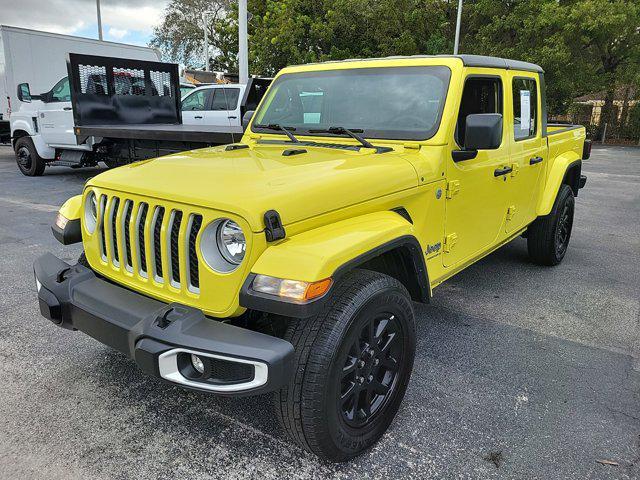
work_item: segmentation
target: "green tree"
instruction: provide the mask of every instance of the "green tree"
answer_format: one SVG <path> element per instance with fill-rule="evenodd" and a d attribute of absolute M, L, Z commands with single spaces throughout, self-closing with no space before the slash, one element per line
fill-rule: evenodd
<path fill-rule="evenodd" d="M 229 47 L 229 32 L 223 28 L 227 24 L 226 19 L 231 9 L 232 0 L 172 0 L 165 9 L 163 21 L 155 29 L 150 45 L 160 49 L 166 58 L 183 63 L 190 67 L 204 67 L 203 52 L 204 47 L 203 12 L 210 12 L 207 18 L 207 27 L 210 47 L 216 52 L 220 52 L 215 56 L 220 57 L 228 63 L 233 63 L 233 59 L 229 59 L 228 53 Z M 222 65 L 223 69 L 229 65 Z"/>
<path fill-rule="evenodd" d="M 599 131 L 601 132 L 605 123 L 614 124 L 614 101 L 616 89 L 621 86 L 621 79 L 636 76 L 640 69 L 640 2 L 636 0 L 579 0 L 566 3 L 564 7 L 568 10 L 567 19 L 563 26 L 563 33 L 576 48 L 574 54 L 580 58 L 584 64 L 590 64 L 594 74 L 591 78 L 593 91 L 602 88 L 606 91 L 605 100 L 600 119 Z"/>
<path fill-rule="evenodd" d="M 506 57 L 538 63 L 545 69 L 550 114 L 565 114 L 576 96 L 601 90 L 607 90 L 604 121 L 611 116 L 615 88 L 628 78 L 638 78 L 640 38 L 639 0 L 468 0 L 464 3 L 460 52 Z M 251 17 L 248 24 L 250 73 L 272 76 L 285 65 L 350 58 L 364 58 L 394 55 L 439 54 L 452 52 L 458 0 L 249 0 L 248 7 Z M 157 29 L 154 44 L 161 47 L 171 58 L 190 65 L 197 64 L 202 49 L 201 12 L 219 4 L 222 13 L 208 25 L 214 53 L 212 60 L 218 69 L 237 70 L 237 1 L 171 0 L 163 24 Z"/>

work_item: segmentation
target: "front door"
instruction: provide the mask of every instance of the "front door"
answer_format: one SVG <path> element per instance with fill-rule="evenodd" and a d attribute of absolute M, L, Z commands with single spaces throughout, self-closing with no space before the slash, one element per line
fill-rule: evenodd
<path fill-rule="evenodd" d="M 536 217 L 536 206 L 541 190 L 539 186 L 542 171 L 547 161 L 547 150 L 546 141 L 541 136 L 540 101 L 539 86 L 536 75 L 528 72 L 510 72 L 509 79 L 512 103 L 508 113 L 509 123 L 515 127 L 510 131 L 511 141 L 511 154 L 513 171 L 509 180 L 511 201 L 508 207 L 507 221 L 505 227 L 507 233 L 512 233 L 532 222 Z"/>
<path fill-rule="evenodd" d="M 39 111 L 38 119 L 42 138 L 48 145 L 63 146 L 77 146 L 77 141 L 74 132 L 74 121 L 71 103 L 70 91 L 68 78 L 64 78 L 54 86 L 43 106 Z"/>
<path fill-rule="evenodd" d="M 509 136 L 503 120 L 502 144 L 496 149 L 488 150 L 480 150 L 475 158 L 456 162 L 451 158 L 446 159 L 447 169 L 446 212 L 445 235 L 443 262 L 446 267 L 459 265 L 474 258 L 495 244 L 503 233 L 508 197 L 507 176 L 498 174 L 509 165 Z M 484 76 L 481 69 L 476 73 L 470 69 L 470 75 L 466 78 L 460 107 L 452 150 L 461 148 L 464 143 L 464 134 L 467 115 L 482 113 L 500 113 L 504 116 L 503 79 L 499 76 Z"/>
<path fill-rule="evenodd" d="M 182 123 L 185 125 L 204 125 L 205 112 L 208 107 L 212 88 L 200 88 L 194 90 L 182 99 Z"/>

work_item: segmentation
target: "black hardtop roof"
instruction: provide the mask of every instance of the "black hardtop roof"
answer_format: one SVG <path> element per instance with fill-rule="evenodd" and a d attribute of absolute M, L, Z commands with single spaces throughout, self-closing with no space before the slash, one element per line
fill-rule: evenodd
<path fill-rule="evenodd" d="M 460 54 L 462 55 L 425 55 L 403 56 L 394 56 L 378 58 L 337 60 L 333 61 L 319 62 L 314 64 L 326 64 L 348 62 L 356 61 L 377 60 L 409 59 L 414 58 L 457 58 L 461 60 L 466 67 L 496 68 L 544 73 L 544 70 L 539 65 L 522 61 L 489 56 Z"/>

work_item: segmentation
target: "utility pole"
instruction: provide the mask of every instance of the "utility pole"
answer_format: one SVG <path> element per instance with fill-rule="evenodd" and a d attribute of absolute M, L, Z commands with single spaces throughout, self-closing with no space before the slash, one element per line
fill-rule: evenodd
<path fill-rule="evenodd" d="M 99 40 L 102 41 L 103 39 L 102 24 L 101 15 L 100 0 L 96 0 L 97 12 L 97 18 L 98 30 Z"/>
<path fill-rule="evenodd" d="M 238 22 L 239 28 L 239 52 L 238 56 L 239 72 L 239 84 L 246 84 L 248 81 L 248 49 L 247 26 L 248 15 L 247 14 L 247 0 L 239 0 L 239 18 Z"/>
<path fill-rule="evenodd" d="M 204 11 L 202 15 L 203 20 L 204 40 L 204 62 L 205 68 L 204 66 L 204 71 L 209 71 L 209 55 L 208 32 L 207 15 L 211 12 Z"/>
<path fill-rule="evenodd" d="M 459 50 L 459 42 L 461 23 L 461 16 L 462 12 L 463 0 L 459 0 L 458 8 L 457 13 L 457 17 L 455 37 L 454 46 L 454 55 L 457 55 Z"/>

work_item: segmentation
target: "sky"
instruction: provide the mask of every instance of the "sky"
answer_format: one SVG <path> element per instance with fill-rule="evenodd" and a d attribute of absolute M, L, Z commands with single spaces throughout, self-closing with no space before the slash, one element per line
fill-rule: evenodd
<path fill-rule="evenodd" d="M 96 0 L 0 0 L 0 24 L 98 39 L 96 8 Z M 146 45 L 151 38 L 154 26 L 160 23 L 164 9 L 169 0 L 100 0 L 104 40 L 140 45 Z"/>

